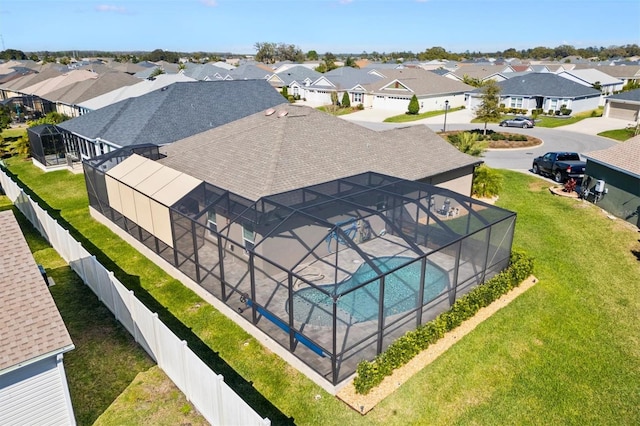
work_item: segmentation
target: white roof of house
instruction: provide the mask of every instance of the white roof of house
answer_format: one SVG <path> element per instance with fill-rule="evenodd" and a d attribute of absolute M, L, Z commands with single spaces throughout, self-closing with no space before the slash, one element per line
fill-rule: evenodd
<path fill-rule="evenodd" d="M 122 87 L 94 98 L 77 104 L 81 107 L 91 110 L 96 110 L 129 98 L 138 97 L 176 82 L 196 81 L 196 80 L 181 73 L 177 74 L 161 74 L 155 77 L 153 80 L 145 79 L 134 85 Z"/>
<path fill-rule="evenodd" d="M 558 74 L 558 75 L 562 76 L 564 74 L 572 75 L 591 84 L 598 82 L 603 86 L 608 85 L 612 85 L 621 84 L 624 82 L 617 78 L 611 76 L 599 70 L 590 68 L 588 69 L 576 69 L 568 71 L 564 71 Z"/>

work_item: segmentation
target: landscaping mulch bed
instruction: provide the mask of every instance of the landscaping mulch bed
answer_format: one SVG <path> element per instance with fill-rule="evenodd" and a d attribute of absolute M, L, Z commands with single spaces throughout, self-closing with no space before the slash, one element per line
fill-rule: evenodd
<path fill-rule="evenodd" d="M 512 149 L 532 147 L 541 145 L 543 143 L 541 139 L 528 135 L 524 135 L 528 139 L 525 141 L 520 141 L 498 140 L 490 140 L 488 148 L 491 149 Z M 439 132 L 438 134 L 446 140 L 448 135 L 451 135 L 463 132 L 461 131 L 449 131 L 447 132 Z M 514 135 L 516 134 L 504 132 L 498 132 L 501 134 L 507 136 Z"/>

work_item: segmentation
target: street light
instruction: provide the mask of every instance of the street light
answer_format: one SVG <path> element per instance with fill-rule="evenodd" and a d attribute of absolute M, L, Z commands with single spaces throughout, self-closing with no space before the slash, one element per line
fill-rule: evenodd
<path fill-rule="evenodd" d="M 445 100 L 445 108 L 444 121 L 443 132 L 446 132 L 446 125 L 447 113 L 449 105 L 449 101 L 447 100 Z"/>

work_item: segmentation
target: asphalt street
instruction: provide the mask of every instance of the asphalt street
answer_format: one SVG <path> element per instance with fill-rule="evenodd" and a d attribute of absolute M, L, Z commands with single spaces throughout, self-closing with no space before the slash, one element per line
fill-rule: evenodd
<path fill-rule="evenodd" d="M 488 150 L 482 158 L 487 165 L 493 168 L 514 170 L 526 172 L 531 170 L 533 158 L 551 151 L 565 151 L 578 152 L 583 158 L 585 153 L 610 147 L 616 144 L 616 141 L 603 137 L 572 131 L 563 130 L 559 128 L 535 128 L 531 129 L 509 128 L 502 128 L 495 124 L 489 124 L 487 128 L 496 131 L 525 134 L 534 136 L 542 140 L 543 144 L 539 146 L 521 149 Z M 377 131 L 400 127 L 406 127 L 407 124 L 384 123 L 380 122 L 349 120 L 355 123 Z M 447 130 L 467 130 L 483 128 L 483 124 L 457 123 L 447 124 Z M 423 123 L 435 131 L 442 131 L 443 123 Z"/>

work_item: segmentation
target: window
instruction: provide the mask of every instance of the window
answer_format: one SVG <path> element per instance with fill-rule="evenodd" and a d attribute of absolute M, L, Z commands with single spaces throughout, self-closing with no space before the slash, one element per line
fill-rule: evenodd
<path fill-rule="evenodd" d="M 363 103 L 362 102 L 363 94 L 361 93 L 353 93 L 353 102 Z"/>
<path fill-rule="evenodd" d="M 255 234 L 252 228 L 245 225 L 243 227 L 243 238 L 244 242 L 245 254 L 248 255 L 250 251 L 254 249 L 255 243 Z"/>
<path fill-rule="evenodd" d="M 207 226 L 209 230 L 210 234 L 215 234 L 217 231 L 217 222 L 216 215 L 215 211 L 211 211 L 207 212 Z"/>
<path fill-rule="evenodd" d="M 523 100 L 523 98 L 521 97 L 511 97 L 510 100 L 510 107 L 513 108 L 522 108 Z"/>

